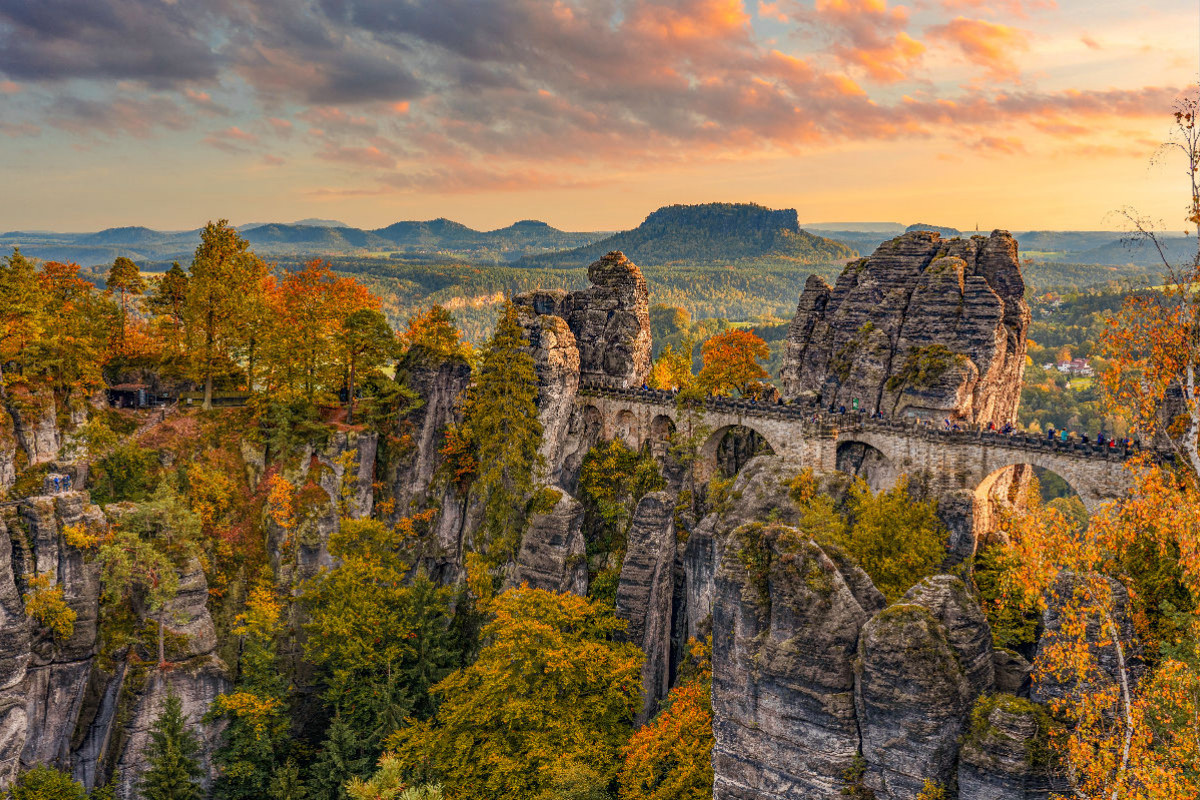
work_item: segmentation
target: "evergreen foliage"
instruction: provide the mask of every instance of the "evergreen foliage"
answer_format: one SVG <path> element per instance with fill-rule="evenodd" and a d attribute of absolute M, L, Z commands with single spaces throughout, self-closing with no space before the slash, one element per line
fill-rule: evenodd
<path fill-rule="evenodd" d="M 517 309 L 511 303 L 506 305 L 492 337 L 483 350 L 480 367 L 467 398 L 465 410 L 465 434 L 471 445 L 478 468 L 472 490 L 484 505 L 483 550 L 494 563 L 504 563 L 516 552 L 525 524 L 525 504 L 534 487 L 535 471 L 540 465 L 539 449 L 543 431 L 537 412 L 537 379 L 529 346 L 519 322 Z"/>
<path fill-rule="evenodd" d="M 199 763 L 200 743 L 192 731 L 188 728 L 182 712 L 182 702 L 178 696 L 172 693 L 167 695 L 162 713 L 152 726 L 150 734 L 151 740 L 146 756 L 147 770 L 142 776 L 139 785 L 139 792 L 142 800 L 200 800 L 203 795 L 198 781 L 202 773 Z"/>
<path fill-rule="evenodd" d="M 308 782 L 309 800 L 345 800 L 349 797 L 346 787 L 352 780 L 366 778 L 371 772 L 373 760 L 364 744 L 347 723 L 341 713 L 334 714 L 317 758 L 311 768 Z"/>

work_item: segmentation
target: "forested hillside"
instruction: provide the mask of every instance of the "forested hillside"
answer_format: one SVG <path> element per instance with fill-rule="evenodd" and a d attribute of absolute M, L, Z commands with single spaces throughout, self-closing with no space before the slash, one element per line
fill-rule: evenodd
<path fill-rule="evenodd" d="M 616 234 L 581 248 L 531 257 L 523 262 L 531 265 L 567 267 L 584 266 L 610 251 L 620 250 L 637 263 L 648 266 L 679 263 L 694 265 L 723 264 L 769 266 L 825 264 L 845 261 L 856 254 L 846 245 L 800 230 L 795 209 L 772 210 L 756 204 L 712 203 L 699 205 L 672 205 L 655 210 L 637 228 Z"/>

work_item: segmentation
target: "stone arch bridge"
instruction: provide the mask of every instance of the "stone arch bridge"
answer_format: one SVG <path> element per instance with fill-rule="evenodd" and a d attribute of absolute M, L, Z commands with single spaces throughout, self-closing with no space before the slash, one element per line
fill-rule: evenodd
<path fill-rule="evenodd" d="M 647 444 L 664 448 L 668 437 L 680 425 L 697 425 L 705 435 L 698 467 L 704 477 L 715 468 L 718 446 L 732 428 L 747 428 L 760 435 L 774 453 L 820 472 L 839 468 L 847 456 L 861 460 L 867 453 L 881 485 L 887 485 L 903 474 L 927 474 L 935 491 L 973 490 L 979 498 L 986 497 L 993 484 L 1013 466 L 1032 465 L 1057 473 L 1076 491 L 1090 515 L 1104 502 L 1125 496 L 1131 483 L 1131 474 L 1124 465 L 1134 454 L 1133 450 L 1078 442 L 1067 443 L 1021 434 L 1007 435 L 979 430 L 951 431 L 913 421 L 872 419 L 856 414 L 826 415 L 787 405 L 759 404 L 732 398 L 707 398 L 703 408 L 691 413 L 680 413 L 672 393 L 654 390 L 622 389 L 581 385 L 576 402 L 587 420 L 605 439 L 620 438 L 635 449 Z"/>

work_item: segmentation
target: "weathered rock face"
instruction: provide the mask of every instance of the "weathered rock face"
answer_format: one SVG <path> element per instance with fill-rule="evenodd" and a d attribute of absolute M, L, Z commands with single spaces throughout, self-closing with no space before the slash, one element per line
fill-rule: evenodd
<path fill-rule="evenodd" d="M 1033 704 L 1008 695 L 1001 694 L 988 698 L 981 698 L 977 703 L 959 755 L 958 778 L 959 800 L 1023 800 L 1027 797 L 1044 797 L 1047 784 L 1044 765 L 1047 743 L 1047 717 Z"/>
<path fill-rule="evenodd" d="M 635 725 L 640 726 L 648 720 L 669 690 L 672 620 L 676 542 L 674 518 L 676 497 L 668 492 L 655 492 L 645 496 L 639 501 L 630 526 L 626 554 L 621 570 L 616 595 L 616 615 L 628 622 L 627 639 L 642 649 L 646 656 L 642 671 L 643 705 L 635 720 Z"/>
<path fill-rule="evenodd" d="M 23 452 L 29 465 L 43 464 L 57 458 L 61 444 L 61 439 L 57 421 L 56 404 L 49 390 L 31 394 L 25 391 L 11 391 L 6 403 L 6 409 L 11 419 L 16 441 Z"/>
<path fill-rule="evenodd" d="M 628 388 L 642 385 L 648 376 L 651 363 L 651 347 L 648 288 L 640 269 L 617 250 L 589 265 L 588 274 L 591 286 L 575 292 L 537 291 L 513 297 L 513 303 L 532 308 L 536 314 L 557 316 L 565 319 L 574 336 L 579 353 L 581 375 L 584 381 Z"/>
<path fill-rule="evenodd" d="M 116 669 L 98 665 L 100 579 L 98 563 L 86 561 L 82 552 L 67 544 L 62 531 L 69 525 L 93 530 L 106 524 L 103 512 L 90 503 L 86 491 L 27 498 L 6 512 L 0 526 L 8 545 L 0 549 L 0 787 L 7 786 L 19 770 L 50 763 L 72 772 L 89 787 L 106 781 L 116 765 L 121 773 L 116 796 L 129 799 L 144 764 L 143 750 L 148 728 L 159 712 L 155 685 L 168 680 L 181 697 L 205 744 L 200 756 L 207 769 L 217 731 L 198 722 L 217 692 L 230 688 L 223 665 L 215 655 L 216 635 L 207 607 L 208 589 L 199 561 L 193 561 L 180 577 L 180 591 L 168 608 L 169 643 L 166 655 L 174 668 L 165 677 L 155 669 L 132 670 L 118 653 Z M 23 596 L 35 571 L 62 588 L 64 601 L 77 614 L 71 636 L 60 640 L 25 614 Z"/>
<path fill-rule="evenodd" d="M 797 520 L 798 510 L 788 495 L 788 482 L 795 478 L 801 469 L 782 457 L 765 455 L 752 458 L 737 475 L 730 489 L 727 503 L 721 510 L 706 515 L 690 533 L 682 553 L 685 586 L 687 623 L 684 637 L 702 639 L 711 633 L 711 617 L 715 600 L 715 583 L 724 553 L 724 544 L 735 529 L 749 523 L 769 519 L 790 525 Z M 822 475 L 823 488 L 836 492 L 836 477 Z"/>
<path fill-rule="evenodd" d="M 539 450 L 550 484 L 555 482 L 561 469 L 563 450 L 580 380 L 580 356 L 574 336 L 564 319 L 550 314 L 537 314 L 528 308 L 522 308 L 519 318 L 525 337 L 529 342 L 529 351 L 534 360 L 538 383 L 537 408 L 543 431 L 542 441 Z"/>
<path fill-rule="evenodd" d="M 17 441 L 12 418 L 4 409 L 0 407 L 0 494 L 6 492 L 15 482 L 17 470 Z"/>
<path fill-rule="evenodd" d="M 842 774 L 850 767 L 860 746 L 854 699 L 854 665 L 861 629 L 884 602 L 858 569 L 837 561 L 793 528 L 758 523 L 742 527 L 723 546 L 713 611 L 714 799 L 763 800 L 779 798 L 839 798 Z"/>
<path fill-rule="evenodd" d="M 948 641 L 956 653 L 972 694 L 976 696 L 992 689 L 995 679 L 992 640 L 990 626 L 979 604 L 969 595 L 967 587 L 960 578 L 949 575 L 937 575 L 922 580 L 905 594 L 902 602 L 922 605 L 942 624 Z"/>
<path fill-rule="evenodd" d="M 568 592 L 583 596 L 587 591 L 586 542 L 582 532 L 584 508 L 576 499 L 565 493 L 561 493 L 558 501 L 549 512 L 532 515 L 516 558 L 516 566 L 511 584 L 517 586 L 526 583 L 532 588 L 556 592 Z"/>
<path fill-rule="evenodd" d="M 416 391 L 420 399 L 419 406 L 399 421 L 393 439 L 398 445 L 388 445 L 388 480 L 394 505 L 388 519 L 393 525 L 401 518 L 433 506 L 441 508 L 432 525 L 430 551 L 423 560 L 426 567 L 436 578 L 458 571 L 456 565 L 461 553 L 465 509 L 451 487 L 435 483 L 435 474 L 443 461 L 441 450 L 445 442 L 446 426 L 461 421 L 460 400 L 470 381 L 470 364 L 460 360 L 434 360 L 411 352 L 400 366 L 407 384 Z"/>
<path fill-rule="evenodd" d="M 927 778 L 947 786 L 954 773 L 958 744 L 974 694 L 969 678 L 960 665 L 958 654 L 945 628 L 926 607 L 916 603 L 898 603 L 879 613 L 864 626 L 858 645 L 858 679 L 855 690 L 862 753 L 867 769 L 865 781 L 880 800 L 907 800 L 916 796 Z"/>
<path fill-rule="evenodd" d="M 994 231 L 990 237 L 942 240 L 938 234 L 920 230 L 883 243 L 871 257 L 849 263 L 832 289 L 816 276 L 808 280 L 789 331 L 782 373 L 785 397 L 804 399 L 820 405 L 851 405 L 856 398 L 862 410 L 898 416 L 952 417 L 973 422 L 1014 422 L 1026 351 L 1026 333 L 1030 318 L 1014 239 L 1005 231 Z"/>

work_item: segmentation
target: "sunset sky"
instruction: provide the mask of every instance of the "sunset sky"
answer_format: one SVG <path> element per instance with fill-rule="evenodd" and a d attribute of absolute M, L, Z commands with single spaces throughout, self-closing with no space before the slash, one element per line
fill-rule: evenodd
<path fill-rule="evenodd" d="M 568 230 L 631 228 L 658 205 L 722 200 L 798 208 L 801 221 L 870 220 L 943 224 L 968 229 L 1118 229 L 1114 211 L 1129 205 L 1182 231 L 1187 182 L 1179 162 L 1150 163 L 1156 147 L 1169 133 L 1172 103 L 1200 70 L 1200 11 L 1195 0 L 921 0 L 904 5 L 875 0 L 218 0 L 0 0 L 0 228 L 86 231 L 124 224 L 183 230 L 220 216 L 240 223 L 330 216 L 360 228 L 444 216 L 484 229 L 534 217 Z"/>

